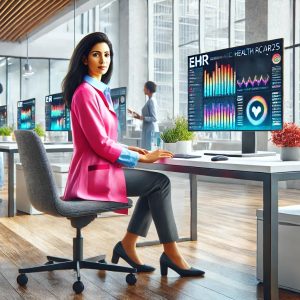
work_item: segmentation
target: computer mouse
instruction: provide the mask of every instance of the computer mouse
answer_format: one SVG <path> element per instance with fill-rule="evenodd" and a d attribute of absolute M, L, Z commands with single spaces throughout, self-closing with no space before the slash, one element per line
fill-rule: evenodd
<path fill-rule="evenodd" d="M 215 155 L 217 156 L 213 156 L 211 159 L 211 161 L 223 161 L 228 160 L 228 157 L 223 155 Z"/>

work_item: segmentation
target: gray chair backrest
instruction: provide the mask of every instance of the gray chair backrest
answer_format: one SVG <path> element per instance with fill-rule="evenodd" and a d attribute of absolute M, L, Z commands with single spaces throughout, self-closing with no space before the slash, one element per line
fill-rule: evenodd
<path fill-rule="evenodd" d="M 16 130 L 14 132 L 18 146 L 20 158 L 22 164 L 28 195 L 32 205 L 39 211 L 53 215 L 57 215 L 56 204 L 60 201 L 50 165 L 44 146 L 40 138 L 34 131 L 26 130 Z"/>

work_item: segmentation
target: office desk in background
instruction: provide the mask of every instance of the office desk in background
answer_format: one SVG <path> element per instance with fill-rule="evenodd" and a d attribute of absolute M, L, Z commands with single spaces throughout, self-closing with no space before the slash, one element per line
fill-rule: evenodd
<path fill-rule="evenodd" d="M 7 153 L 8 157 L 8 216 L 11 217 L 15 216 L 16 212 L 16 203 L 14 193 L 14 184 L 15 186 L 14 177 L 15 168 L 14 163 L 14 157 L 16 153 L 18 153 L 17 143 L 0 143 L 0 152 Z M 50 153 L 58 152 L 73 152 L 73 144 L 67 143 L 63 144 L 44 144 L 46 151 Z"/>
<path fill-rule="evenodd" d="M 300 179 L 300 161 L 294 161 L 284 162 L 280 161 L 279 156 L 244 158 L 230 158 L 226 161 L 212 162 L 211 157 L 203 155 L 201 158 L 193 159 L 165 159 L 153 164 L 138 163 L 138 168 L 152 170 L 176 172 L 189 174 L 190 182 L 191 217 L 190 232 L 190 240 L 197 240 L 197 175 L 203 175 L 212 177 L 233 178 L 237 179 L 258 181 L 263 183 L 263 206 L 264 212 L 263 217 L 264 221 L 263 226 L 263 238 L 264 244 L 263 255 L 264 299 L 278 299 L 278 202 L 278 182 L 281 181 Z M 201 154 L 200 150 L 197 154 Z"/>

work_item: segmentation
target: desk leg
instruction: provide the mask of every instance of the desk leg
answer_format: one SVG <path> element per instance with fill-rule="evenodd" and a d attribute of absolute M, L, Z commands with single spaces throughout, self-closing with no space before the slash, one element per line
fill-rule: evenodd
<path fill-rule="evenodd" d="M 196 241 L 197 239 L 197 175 L 193 174 L 189 174 L 190 188 L 190 237 L 186 238 L 180 238 L 176 241 L 179 242 L 192 241 Z M 141 242 L 137 243 L 137 247 L 150 246 L 159 244 L 161 243 L 158 240 L 154 241 L 149 241 Z"/>
<path fill-rule="evenodd" d="M 15 216 L 16 210 L 15 200 L 14 193 L 14 153 L 8 153 L 8 216 L 11 217 Z"/>
<path fill-rule="evenodd" d="M 197 175 L 193 174 L 189 174 L 190 186 L 190 233 L 191 241 L 197 241 Z"/>
<path fill-rule="evenodd" d="M 264 299 L 268 300 L 270 299 L 275 300 L 279 299 L 278 282 L 278 181 L 276 180 L 270 175 L 267 180 L 264 181 L 263 188 L 263 220 L 264 218 L 263 227 L 263 271 L 264 293 Z"/>

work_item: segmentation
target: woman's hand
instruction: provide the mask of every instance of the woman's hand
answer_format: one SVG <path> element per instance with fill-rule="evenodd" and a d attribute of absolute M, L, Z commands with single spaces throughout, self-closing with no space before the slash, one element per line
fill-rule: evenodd
<path fill-rule="evenodd" d="M 133 117 L 133 118 L 141 120 L 143 120 L 143 116 L 142 116 L 135 112 L 134 111 L 132 115 Z"/>
<path fill-rule="evenodd" d="M 133 110 L 128 108 L 127 110 L 129 114 L 131 114 L 133 118 L 141 120 L 143 120 L 143 116 L 139 115 L 136 111 Z"/>
<path fill-rule="evenodd" d="M 134 151 L 139 153 L 140 154 L 148 154 L 149 152 L 148 150 L 141 148 L 133 146 L 128 146 L 128 150 Z"/>
<path fill-rule="evenodd" d="M 140 155 L 139 162 L 148 163 L 152 163 L 162 158 L 171 158 L 173 157 L 173 153 L 165 150 L 159 149 L 156 150 L 151 152 L 150 152 L 144 155 Z"/>
<path fill-rule="evenodd" d="M 136 112 L 132 109 L 129 109 L 128 107 L 127 112 L 130 114 L 132 114 Z"/>

